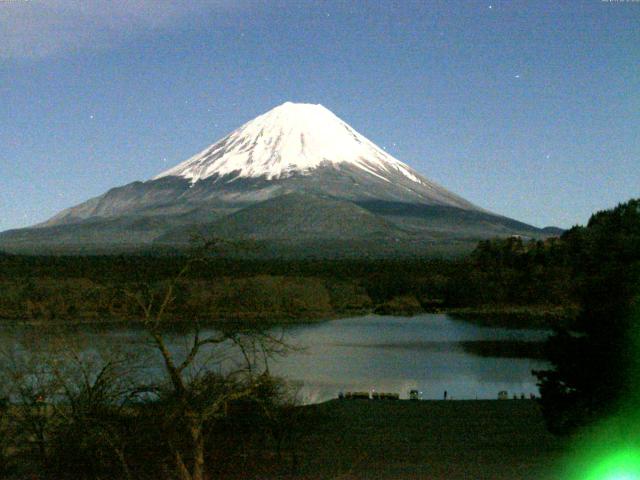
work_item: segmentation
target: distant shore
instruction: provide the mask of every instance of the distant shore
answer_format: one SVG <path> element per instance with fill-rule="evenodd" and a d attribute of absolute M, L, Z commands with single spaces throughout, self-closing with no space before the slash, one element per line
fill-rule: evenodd
<path fill-rule="evenodd" d="M 386 307 L 383 312 L 376 308 L 360 309 L 338 312 L 319 311 L 300 314 L 289 314 L 265 312 L 246 312 L 229 313 L 218 318 L 201 318 L 197 321 L 202 325 L 213 325 L 228 323 L 239 323 L 273 325 L 305 324 L 368 315 L 377 315 L 411 317 L 427 314 L 446 314 L 456 319 L 476 324 L 480 326 L 519 329 L 548 329 L 557 326 L 565 326 L 570 324 L 576 314 L 576 307 L 536 306 L 486 306 L 478 308 L 458 308 L 424 309 L 408 311 L 402 308 L 395 310 Z M 82 325 L 142 325 L 143 318 L 131 316 L 125 318 L 111 315 L 100 316 L 96 314 L 88 316 L 69 316 L 54 318 L 36 318 L 0 316 L 0 324 L 11 325 L 17 324 L 38 326 L 43 325 L 59 326 Z M 176 325 L 192 323 L 193 317 L 174 317 L 167 323 Z"/>
<path fill-rule="evenodd" d="M 382 311 L 376 308 L 353 310 L 338 312 L 306 312 L 302 315 L 264 312 L 246 312 L 229 313 L 217 318 L 198 319 L 200 324 L 211 325 L 226 323 L 257 323 L 279 325 L 314 323 L 368 315 L 412 317 L 427 314 L 446 314 L 456 319 L 488 327 L 516 328 L 529 329 L 548 328 L 569 324 L 575 315 L 575 309 L 571 307 L 509 306 L 487 306 L 478 308 L 459 308 L 423 309 L 410 311 L 400 308 L 396 310 L 386 308 Z M 121 324 L 134 325 L 143 323 L 143 319 L 135 316 L 121 317 L 110 315 L 101 316 L 95 314 L 82 316 L 60 316 L 56 318 L 30 318 L 22 316 L 0 316 L 0 324 L 45 325 L 116 325 Z M 193 317 L 174 317 L 166 323 L 178 325 L 193 322 Z"/>
<path fill-rule="evenodd" d="M 447 309 L 443 311 L 453 317 L 483 326 L 492 327 L 517 328 L 541 328 L 566 327 L 570 325 L 578 313 L 578 307 L 574 305 L 560 306 L 537 305 L 523 306 L 490 306 Z"/>

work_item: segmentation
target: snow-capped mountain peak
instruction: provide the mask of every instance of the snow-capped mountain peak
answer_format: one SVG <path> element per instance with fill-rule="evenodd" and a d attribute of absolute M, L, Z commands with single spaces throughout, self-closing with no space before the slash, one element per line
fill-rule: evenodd
<path fill-rule="evenodd" d="M 321 166 L 332 166 L 339 169 L 341 164 L 348 164 L 386 182 L 391 182 L 399 174 L 412 182 L 426 186 L 430 183 L 405 164 L 394 158 L 355 130 L 322 105 L 287 102 L 250 121 L 206 149 L 178 165 L 158 175 L 154 179 L 170 176 L 184 177 L 193 183 L 215 176 L 229 182 L 242 177 L 263 177 L 268 180 L 287 178 L 294 175 L 307 175 Z"/>
<path fill-rule="evenodd" d="M 488 212 L 422 176 L 375 145 L 321 105 L 299 104 L 287 102 L 250 121 L 200 153 L 149 181 L 137 181 L 110 189 L 105 193 L 65 210 L 43 223 L 30 228 L 0 234 L 0 247 L 21 249 L 33 244 L 40 248 L 59 248 L 65 253 L 70 246 L 84 253 L 87 248 L 131 249 L 153 245 L 177 247 L 187 246 L 193 233 L 223 238 L 266 242 L 277 256 L 297 251 L 305 255 L 381 255 L 399 254 L 422 255 L 439 242 L 448 249 L 453 245 L 512 234 L 534 236 L 547 234 L 526 224 Z"/>

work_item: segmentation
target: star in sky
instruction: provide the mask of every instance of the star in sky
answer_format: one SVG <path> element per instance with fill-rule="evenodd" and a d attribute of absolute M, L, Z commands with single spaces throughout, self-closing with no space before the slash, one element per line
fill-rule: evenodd
<path fill-rule="evenodd" d="M 4 158 L 12 158 L 21 175 L 5 175 L 0 199 L 15 197 L 0 214 L 0 230 L 28 224 L 21 217 L 24 208 L 31 208 L 33 218 L 44 220 L 66 205 L 47 205 L 47 176 L 35 175 L 48 167 L 50 139 L 63 138 L 56 146 L 56 181 L 67 188 L 78 185 L 77 199 L 99 195 L 107 187 L 152 176 L 166 153 L 178 161 L 256 115 L 285 100 L 322 103 L 374 141 L 394 130 L 397 144 L 387 144 L 418 171 L 433 172 L 437 180 L 487 208 L 533 224 L 557 223 L 567 227 L 585 221 L 592 212 L 637 194 L 639 167 L 632 162 L 638 148 L 632 125 L 639 113 L 628 108 L 633 99 L 634 76 L 627 73 L 637 59 L 637 49 L 622 47 L 611 39 L 611 32 L 620 32 L 628 42 L 636 41 L 635 10 L 602 8 L 598 0 L 583 2 L 579 14 L 565 2 L 492 2 L 483 4 L 490 15 L 481 14 L 482 1 L 470 9 L 461 2 L 360 2 L 330 2 L 313 2 L 318 8 L 306 8 L 303 2 L 280 2 L 288 8 L 267 8 L 260 2 L 190 2 L 189 10 L 165 8 L 165 2 L 126 2 L 121 16 L 104 2 L 49 2 L 66 8 L 34 9 L 31 16 L 16 6 L 15 17 L 9 16 L 13 38 L 1 41 L 3 110 L 16 112 L 15 121 L 0 124 Z M 502 168 L 496 152 L 510 151 L 509 166 L 540 162 L 534 147 L 548 141 L 563 159 L 553 164 L 554 183 L 547 181 L 546 172 L 506 179 L 511 170 Z M 87 134 L 101 172 L 78 184 L 77 172 L 87 167 Z M 581 88 L 543 79 L 563 79 L 568 54 L 583 60 L 569 75 Z M 550 199 L 535 205 L 510 201 L 511 190 Z M 101 128 L 91 127 L 98 114 L 88 113 L 91 122 L 69 121 L 70 113 L 86 114 L 86 108 L 99 110 Z M 496 129 L 514 127 L 516 134 L 505 140 L 493 137 Z M 491 106 L 514 101 L 522 115 Z M 24 181 L 31 181 L 39 195 L 25 195 Z M 30 142 L 18 142 L 24 125 L 29 125 Z M 607 178 L 590 178 L 597 169 L 611 172 Z M 616 131 L 615 138 L 602 134 L 603 123 Z M 114 107 L 126 99 L 131 116 Z M 572 179 L 569 189 L 555 188 L 566 178 Z M 122 171 L 123 158 L 138 158 Z M 444 136 L 438 129 L 439 125 L 453 125 Z M 488 93 L 486 87 L 496 83 L 504 86 Z M 463 138 L 488 138 L 487 142 L 457 140 Z M 456 75 L 459 66 L 465 65 L 465 77 Z M 586 182 L 594 183 L 587 191 L 577 186 Z M 179 126 L 180 134 L 165 135 Z M 216 106 L 201 102 L 214 98 Z M 333 35 L 325 35 L 330 22 Z M 389 92 L 379 87 L 393 85 Z"/>

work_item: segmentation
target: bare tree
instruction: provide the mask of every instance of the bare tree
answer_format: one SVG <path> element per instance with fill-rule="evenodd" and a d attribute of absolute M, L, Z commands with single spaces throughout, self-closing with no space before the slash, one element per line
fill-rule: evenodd
<path fill-rule="evenodd" d="M 13 456 L 40 460 L 35 465 L 31 462 L 21 462 L 33 470 L 48 476 L 73 469 L 79 478 L 98 478 L 100 469 L 116 470 L 119 477 L 131 478 L 125 453 L 125 436 L 122 431 L 124 412 L 132 396 L 137 393 L 135 380 L 129 376 L 134 365 L 131 355 L 116 351 L 100 354 L 96 349 L 88 350 L 61 335 L 44 335 L 50 341 L 19 341 L 2 353 L 1 375 L 10 411 L 7 421 L 15 432 L 12 439 Z M 78 470 L 84 467 L 84 475 Z"/>
<path fill-rule="evenodd" d="M 177 289 L 181 287 L 185 278 L 197 265 L 205 260 L 208 252 L 220 248 L 220 241 L 214 240 L 206 243 L 186 260 L 183 267 L 176 276 L 166 282 L 159 288 L 144 287 L 134 291 L 128 290 L 123 292 L 138 305 L 142 314 L 144 326 L 150 337 L 153 346 L 161 356 L 164 372 L 168 380 L 161 394 L 171 408 L 167 419 L 183 436 L 168 441 L 178 475 L 181 480 L 202 480 L 206 479 L 205 464 L 205 441 L 207 425 L 213 420 L 224 416 L 227 406 L 231 402 L 252 396 L 265 378 L 264 373 L 268 371 L 268 360 L 275 355 L 284 354 L 289 348 L 280 336 L 273 335 L 266 330 L 255 326 L 226 325 L 213 331 L 206 332 L 196 320 L 192 321 L 188 346 L 180 357 L 173 352 L 167 337 L 167 328 L 170 323 L 167 312 L 175 300 Z M 230 364 L 228 350 L 234 350 L 236 361 Z"/>
<path fill-rule="evenodd" d="M 2 380 L 6 390 L 6 397 L 11 407 L 11 417 L 10 422 L 15 426 L 16 434 L 13 439 L 14 445 L 18 451 L 26 451 L 31 457 L 36 459 L 40 469 L 44 472 L 48 467 L 49 440 L 55 421 L 48 411 L 46 400 L 54 395 L 58 388 L 57 380 L 51 369 L 44 352 L 36 348 L 32 350 L 23 350 L 18 343 L 2 352 Z"/>
<path fill-rule="evenodd" d="M 95 355 L 80 355 L 72 350 L 62 362 L 56 363 L 54 370 L 59 386 L 59 401 L 51 404 L 58 419 L 58 427 L 55 432 L 56 459 L 60 462 L 63 471 L 72 468 L 76 471 L 80 469 L 72 462 L 83 466 L 87 477 L 98 477 L 103 470 L 113 472 L 113 468 L 116 464 L 118 475 L 128 480 L 132 478 L 126 455 L 127 436 L 123 429 L 124 420 L 127 416 L 126 411 L 130 405 L 130 400 L 138 394 L 139 388 L 130 375 L 133 366 L 131 358 L 113 355 L 106 358 Z"/>
<path fill-rule="evenodd" d="M 12 438 L 14 434 L 12 426 L 9 417 L 9 403 L 8 398 L 4 397 L 0 392 L 0 478 L 2 478 L 9 473 L 9 452 Z"/>

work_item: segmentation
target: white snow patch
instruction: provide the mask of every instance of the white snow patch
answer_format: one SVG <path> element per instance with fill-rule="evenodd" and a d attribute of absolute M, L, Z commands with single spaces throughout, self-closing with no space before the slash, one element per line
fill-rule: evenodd
<path fill-rule="evenodd" d="M 216 175 L 223 176 L 235 173 L 235 178 L 248 177 L 264 177 L 269 180 L 283 178 L 296 174 L 305 175 L 324 164 L 337 165 L 347 163 L 388 182 L 392 181 L 384 174 L 396 171 L 413 182 L 426 185 L 419 175 L 408 166 L 390 155 L 353 129 L 322 105 L 300 104 L 287 102 L 245 124 L 216 143 L 176 166 L 158 175 L 154 179 L 170 176 L 176 176 L 188 179 L 193 183 Z"/>

